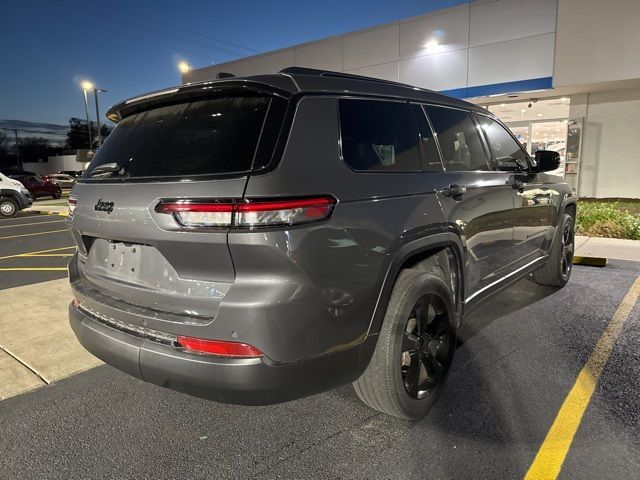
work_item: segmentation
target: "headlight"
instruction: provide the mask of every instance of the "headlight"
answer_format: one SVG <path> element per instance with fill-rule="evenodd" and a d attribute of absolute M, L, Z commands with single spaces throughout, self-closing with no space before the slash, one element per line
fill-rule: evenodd
<path fill-rule="evenodd" d="M 11 184 L 13 185 L 17 188 L 21 190 L 25 189 L 24 188 L 23 184 L 20 182 L 16 180 L 12 179 L 10 179 Z"/>

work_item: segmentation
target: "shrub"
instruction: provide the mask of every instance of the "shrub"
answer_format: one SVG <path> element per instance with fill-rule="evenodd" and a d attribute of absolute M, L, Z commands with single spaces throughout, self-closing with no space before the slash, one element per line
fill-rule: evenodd
<path fill-rule="evenodd" d="M 577 209 L 576 228 L 576 233 L 580 235 L 628 239 L 640 240 L 640 214 L 638 214 L 626 204 L 615 201 L 579 201 Z"/>

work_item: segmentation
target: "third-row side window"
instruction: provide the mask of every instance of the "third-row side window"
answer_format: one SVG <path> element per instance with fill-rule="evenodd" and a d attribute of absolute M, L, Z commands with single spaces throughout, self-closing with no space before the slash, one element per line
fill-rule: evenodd
<path fill-rule="evenodd" d="M 339 104 L 343 159 L 352 169 L 360 171 L 421 171 L 417 128 L 407 103 L 399 102 L 352 99 L 340 99 Z"/>

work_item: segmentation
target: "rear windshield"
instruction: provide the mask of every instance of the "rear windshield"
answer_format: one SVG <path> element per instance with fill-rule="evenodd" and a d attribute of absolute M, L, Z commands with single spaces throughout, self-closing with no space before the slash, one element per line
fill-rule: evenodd
<path fill-rule="evenodd" d="M 229 96 L 161 107 L 132 115 L 122 120 L 111 133 L 90 164 L 84 178 L 103 179 L 143 177 L 166 177 L 223 174 L 249 172 L 271 98 L 260 96 Z"/>

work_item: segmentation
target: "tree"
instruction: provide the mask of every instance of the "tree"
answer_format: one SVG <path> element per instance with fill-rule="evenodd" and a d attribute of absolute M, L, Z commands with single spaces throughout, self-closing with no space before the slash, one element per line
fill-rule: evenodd
<path fill-rule="evenodd" d="M 86 121 L 72 116 L 69 121 L 70 128 L 67 134 L 66 148 L 75 150 L 89 148 L 88 130 Z M 97 129 L 95 122 L 90 122 L 92 144 L 91 147 L 92 149 L 96 147 Z M 107 125 L 102 124 L 100 130 L 103 140 L 111 133 L 112 128 Z"/>
<path fill-rule="evenodd" d="M 59 155 L 64 148 L 52 146 L 48 138 L 40 137 L 20 137 L 19 146 L 20 159 L 23 163 L 28 162 L 41 162 L 48 161 L 49 156 Z"/>
<path fill-rule="evenodd" d="M 15 152 L 15 140 L 13 135 L 4 130 L 0 130 L 0 171 L 6 171 L 6 170 L 18 168 Z"/>

